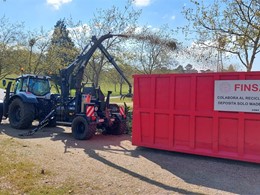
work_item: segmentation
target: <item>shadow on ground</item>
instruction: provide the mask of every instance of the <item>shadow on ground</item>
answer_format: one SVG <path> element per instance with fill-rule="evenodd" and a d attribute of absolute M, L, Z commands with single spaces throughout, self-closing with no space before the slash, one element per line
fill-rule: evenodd
<path fill-rule="evenodd" d="M 131 135 L 114 136 L 106 135 L 108 136 L 100 135 L 96 136 L 90 140 L 86 141 L 80 141 L 73 139 L 71 135 L 65 134 L 59 134 L 51 139 L 54 141 L 61 140 L 64 144 L 64 152 L 66 152 L 68 148 L 83 148 L 86 154 L 95 159 L 107 165 L 141 180 L 164 189 L 167 190 L 184 194 L 191 194 L 191 192 L 161 183 L 134 172 L 125 167 L 120 166 L 99 155 L 97 151 L 101 150 L 105 150 L 112 153 L 116 153 L 121 152 L 134 158 L 138 158 L 141 156 L 157 164 L 162 168 L 170 172 L 175 176 L 179 177 L 188 183 L 224 191 L 239 194 L 260 194 L 260 168 L 259 164 L 249 163 L 237 161 L 186 154 L 139 147 L 132 150 L 130 150 L 122 146 L 121 142 L 127 140 L 131 142 Z M 114 146 L 119 146 L 120 148 L 116 150 Z"/>
<path fill-rule="evenodd" d="M 11 128 L 8 122 L 3 122 L 5 123 L 0 124 L 0 134 L 6 134 L 6 135 L 20 139 L 34 139 L 46 137 L 51 137 L 55 134 L 59 134 L 65 131 L 64 128 L 60 127 L 46 127 L 38 131 L 34 134 L 30 136 L 21 136 L 21 134 L 25 134 L 29 132 L 29 131 L 34 129 L 35 128 L 37 124 L 36 123 L 29 129 L 19 130 Z"/>
<path fill-rule="evenodd" d="M 6 130 L 9 125 L 1 124 L 0 133 L 6 134 L 10 136 L 22 139 L 28 139 L 45 137 L 49 137 L 53 141 L 62 141 L 64 145 L 64 150 L 65 154 L 70 148 L 78 148 L 83 149 L 87 155 L 113 168 L 130 175 L 142 181 L 166 190 L 183 194 L 192 194 L 192 192 L 156 181 L 138 173 L 132 171 L 126 166 L 121 166 L 99 155 L 98 151 L 106 151 L 112 153 L 120 153 L 135 158 L 143 157 L 158 165 L 163 169 L 169 171 L 172 175 L 180 178 L 187 183 L 237 194 L 260 194 L 260 168 L 259 164 L 249 163 L 201 156 L 179 153 L 139 147 L 132 149 L 128 149 L 121 144 L 126 141 L 131 142 L 131 136 L 129 135 L 114 136 L 110 135 L 96 135 L 90 140 L 85 141 L 75 140 L 69 132 L 64 131 L 64 128 L 60 127 L 54 128 L 46 128 L 30 137 L 19 137 L 20 130 Z"/>

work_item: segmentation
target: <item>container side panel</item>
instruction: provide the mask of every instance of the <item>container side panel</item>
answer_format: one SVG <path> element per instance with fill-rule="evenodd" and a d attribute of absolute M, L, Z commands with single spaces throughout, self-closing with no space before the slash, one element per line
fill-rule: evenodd
<path fill-rule="evenodd" d="M 196 149 L 200 149 L 212 151 L 213 145 L 213 119 L 208 117 L 196 117 L 196 122 L 195 133 L 196 131 L 195 140 L 196 140 L 195 143 Z"/>
<path fill-rule="evenodd" d="M 214 97 L 214 80 L 213 76 L 209 77 L 209 76 L 207 77 L 197 77 L 196 96 L 196 110 L 199 111 L 212 111 L 214 106 L 214 102 L 212 101 Z"/>
<path fill-rule="evenodd" d="M 170 78 L 168 77 L 163 77 L 161 78 L 157 78 L 156 81 L 156 91 L 155 108 L 158 109 L 168 109 L 170 104 L 170 93 L 171 89 L 170 84 Z"/>
<path fill-rule="evenodd" d="M 139 81 L 139 103 L 140 103 L 139 107 L 142 108 L 150 108 L 152 104 L 151 103 L 151 78 L 140 78 Z"/>
<path fill-rule="evenodd" d="M 260 113 L 225 111 L 218 111 L 214 110 L 215 95 L 214 95 L 216 80 L 260 80 L 260 71 L 258 72 L 237 72 L 186 74 L 176 74 L 134 75 L 134 95 L 132 143 L 138 146 L 142 146 L 166 150 L 231 159 L 243 161 L 260 163 Z"/>
<path fill-rule="evenodd" d="M 132 129 L 132 143 L 135 144 L 140 144 L 141 142 L 141 132 L 142 134 L 141 124 L 142 120 L 141 122 L 140 112 L 139 112 L 135 110 L 133 113 Z"/>
<path fill-rule="evenodd" d="M 190 110 L 191 106 L 191 99 L 190 101 L 191 93 L 191 77 L 176 77 L 175 86 L 176 93 L 175 94 L 175 105 L 174 103 L 175 110 Z"/>
<path fill-rule="evenodd" d="M 256 155 L 260 156 L 260 121 L 258 120 L 245 120 L 245 154 Z"/>
<path fill-rule="evenodd" d="M 155 143 L 156 145 L 160 145 L 164 147 L 168 145 L 169 141 L 169 115 L 165 114 L 155 114 Z"/>
<path fill-rule="evenodd" d="M 190 130 L 190 117 L 188 116 L 175 116 L 174 121 L 174 144 L 176 147 L 181 146 L 189 146 Z"/>
<path fill-rule="evenodd" d="M 151 132 L 151 128 L 150 113 L 142 112 L 144 113 L 140 113 L 140 120 L 142 121 L 140 125 L 141 125 L 141 142 L 144 143 L 153 143 L 153 138 Z"/>
<path fill-rule="evenodd" d="M 238 151 L 238 119 L 222 118 L 220 118 L 219 121 L 219 150 L 220 152 L 237 153 Z"/>

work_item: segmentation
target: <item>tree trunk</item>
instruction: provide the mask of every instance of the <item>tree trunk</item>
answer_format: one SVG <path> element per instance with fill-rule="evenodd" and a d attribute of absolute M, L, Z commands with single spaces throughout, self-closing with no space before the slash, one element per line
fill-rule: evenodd
<path fill-rule="evenodd" d="M 120 83 L 120 95 L 122 95 L 122 83 Z"/>
<path fill-rule="evenodd" d="M 247 67 L 247 72 L 251 72 L 252 66 L 252 64 L 248 64 Z"/>
<path fill-rule="evenodd" d="M 114 90 L 116 93 L 116 83 L 114 83 Z"/>
<path fill-rule="evenodd" d="M 98 87 L 99 83 L 99 75 L 97 74 L 95 74 L 94 79 L 94 86 L 97 87 Z"/>
<path fill-rule="evenodd" d="M 122 95 L 122 88 L 123 82 L 123 78 L 121 76 L 120 81 L 120 95 Z"/>

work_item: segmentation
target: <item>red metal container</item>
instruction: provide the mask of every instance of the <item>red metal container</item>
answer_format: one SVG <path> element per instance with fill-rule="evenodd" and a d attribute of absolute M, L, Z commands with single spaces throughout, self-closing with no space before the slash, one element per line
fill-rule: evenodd
<path fill-rule="evenodd" d="M 260 112 L 252 112 L 217 111 L 214 106 L 214 102 L 216 102 L 215 81 L 220 80 L 228 80 L 240 81 L 251 80 L 260 81 L 260 72 L 238 72 L 236 73 L 213 73 L 179 74 L 138 75 L 134 75 L 134 101 L 132 142 L 134 145 L 160 149 L 201 155 L 231 159 L 260 163 Z M 254 98 L 260 97 L 260 85 L 258 89 Z M 260 101 L 256 100 L 260 106 Z"/>

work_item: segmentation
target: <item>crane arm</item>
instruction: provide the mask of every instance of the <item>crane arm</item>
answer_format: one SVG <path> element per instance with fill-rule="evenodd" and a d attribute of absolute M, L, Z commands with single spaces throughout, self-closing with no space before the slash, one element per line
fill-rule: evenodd
<path fill-rule="evenodd" d="M 132 86 L 128 79 L 126 77 L 123 72 L 117 64 L 114 59 L 109 53 L 103 45 L 101 42 L 98 47 L 100 50 L 108 60 L 114 67 L 120 75 L 121 77 L 122 75 L 122 77 L 128 85 L 129 87 L 128 94 L 126 95 L 131 95 L 132 93 Z M 94 37 L 92 37 L 92 41 L 95 42 L 98 40 Z"/>
<path fill-rule="evenodd" d="M 83 76 L 84 70 L 86 66 L 93 54 L 102 42 L 107 39 L 118 35 L 114 35 L 109 33 L 102 36 L 98 39 L 94 36 L 91 38 L 97 40 L 92 44 L 94 45 L 89 44 L 85 47 L 81 53 L 69 66 L 64 69 L 63 68 L 60 72 L 61 82 L 61 98 L 63 102 L 67 102 L 69 97 L 70 86 L 70 82 L 71 76 L 73 76 L 76 78 L 75 89 L 76 87 L 76 96 L 81 93 L 80 92 L 81 88 L 81 83 L 83 79 Z M 73 73 L 76 68 L 77 68 L 76 74 L 72 75 Z"/>

